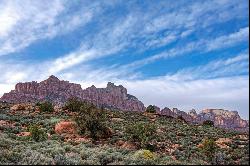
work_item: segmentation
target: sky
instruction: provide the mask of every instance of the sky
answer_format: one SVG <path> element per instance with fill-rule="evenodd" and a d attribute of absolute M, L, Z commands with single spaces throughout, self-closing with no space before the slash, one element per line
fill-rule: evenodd
<path fill-rule="evenodd" d="M 39 82 L 53 75 L 61 79 L 81 84 L 82 88 L 94 85 L 98 87 L 106 87 L 107 82 L 113 82 L 117 85 L 122 85 L 127 88 L 128 92 L 136 97 L 146 105 L 153 104 L 162 108 L 167 107 L 171 108 L 176 107 L 184 111 L 188 111 L 194 108 L 198 112 L 207 108 L 220 108 L 239 112 L 239 115 L 245 119 L 249 119 L 249 23 L 249 0 L 188 0 L 156 0 L 98 0 L 0 0 L 0 95 L 14 89 L 15 83 L 35 80 Z"/>

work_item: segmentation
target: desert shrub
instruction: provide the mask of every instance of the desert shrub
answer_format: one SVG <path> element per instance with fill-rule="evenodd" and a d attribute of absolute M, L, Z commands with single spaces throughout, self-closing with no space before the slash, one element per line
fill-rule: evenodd
<path fill-rule="evenodd" d="M 103 109 L 99 109 L 92 104 L 86 104 L 82 106 L 81 106 L 80 110 L 77 116 L 75 116 L 75 120 L 77 125 L 79 129 L 79 133 L 81 134 L 85 134 L 85 132 L 89 132 L 91 139 L 92 137 L 95 141 L 96 140 L 100 138 L 110 137 L 111 136 L 111 132 L 109 128 L 106 125 L 107 118 L 105 113 Z"/>
<path fill-rule="evenodd" d="M 75 153 L 70 153 L 65 155 L 59 154 L 54 157 L 55 164 L 58 165 L 79 165 L 83 164 L 81 163 L 82 161 L 80 155 Z"/>
<path fill-rule="evenodd" d="M 157 158 L 156 155 L 148 150 L 147 150 L 141 149 L 143 150 L 139 150 L 134 153 L 134 154 L 126 156 L 128 157 L 126 158 L 130 160 L 129 161 L 125 159 L 125 165 L 156 165 L 158 161 L 157 162 Z"/>
<path fill-rule="evenodd" d="M 19 165 L 51 165 L 53 163 L 53 159 L 50 157 L 46 156 L 43 154 L 33 150 L 27 149 L 26 151 L 22 153 L 22 155 L 21 159 L 18 164 Z"/>
<path fill-rule="evenodd" d="M 122 160 L 122 157 L 120 153 L 116 152 L 106 152 L 108 151 L 104 152 L 101 153 L 97 156 L 101 165 L 105 165 L 118 161 Z"/>
<path fill-rule="evenodd" d="M 214 122 L 210 120 L 205 120 L 207 121 L 203 121 L 203 126 L 210 126 L 210 127 L 214 126 Z"/>
<path fill-rule="evenodd" d="M 126 128 L 126 132 L 127 138 L 131 140 L 132 141 L 139 142 L 139 146 L 143 148 L 147 148 L 150 143 L 150 141 L 154 138 L 155 138 L 156 129 L 156 125 L 149 123 L 142 122 L 138 122 L 131 125 L 128 125 Z"/>
<path fill-rule="evenodd" d="M 154 106 L 152 105 L 150 105 L 146 108 L 146 112 L 151 113 L 156 113 L 156 110 Z"/>
<path fill-rule="evenodd" d="M 28 130 L 31 134 L 31 138 L 37 142 L 46 140 L 47 139 L 47 135 L 44 130 L 43 131 L 40 127 L 39 129 L 39 126 L 35 124 L 36 125 L 30 125 L 28 128 Z"/>
<path fill-rule="evenodd" d="M 18 162 L 20 160 L 21 156 L 21 154 L 13 151 L 11 150 L 5 149 L 1 149 L 0 154 L 0 165 L 4 165 L 6 164 L 7 166 L 7 163 L 13 163 L 13 164 Z"/>
<path fill-rule="evenodd" d="M 152 160 L 156 158 L 156 157 L 151 151 L 147 150 L 140 150 L 138 151 L 133 155 L 138 158 L 139 156 L 139 158 L 143 158 L 148 160 Z"/>
<path fill-rule="evenodd" d="M 201 147 L 200 149 L 201 151 L 205 156 L 208 160 L 208 161 L 212 162 L 213 161 L 218 148 L 214 139 L 212 138 L 206 138 L 203 142 Z"/>
<path fill-rule="evenodd" d="M 10 120 L 12 118 L 10 116 L 2 113 L 0 115 L 0 120 Z"/>
<path fill-rule="evenodd" d="M 52 134 L 51 136 L 51 140 L 53 140 L 64 141 L 64 137 L 60 135 L 56 134 Z"/>
<path fill-rule="evenodd" d="M 53 112 L 54 111 L 53 104 L 51 102 L 47 101 L 44 102 L 39 104 L 39 108 L 41 111 L 42 112 Z"/>
<path fill-rule="evenodd" d="M 9 133 L 9 134 L 12 133 L 16 134 L 20 132 L 22 129 L 20 126 L 16 127 L 8 126 L 0 126 L 0 129 Z"/>
<path fill-rule="evenodd" d="M 217 165 L 225 165 L 225 161 L 226 155 L 224 153 L 220 152 L 216 152 L 212 161 L 212 164 Z"/>
<path fill-rule="evenodd" d="M 37 101 L 39 102 L 35 102 L 35 106 L 38 106 L 38 108 L 41 104 L 41 102 Z"/>
<path fill-rule="evenodd" d="M 69 98 L 65 104 L 66 105 L 62 108 L 66 110 L 66 109 L 72 112 L 79 112 L 81 107 L 87 103 L 85 102 L 84 102 L 79 99 L 75 97 L 71 98 Z"/>

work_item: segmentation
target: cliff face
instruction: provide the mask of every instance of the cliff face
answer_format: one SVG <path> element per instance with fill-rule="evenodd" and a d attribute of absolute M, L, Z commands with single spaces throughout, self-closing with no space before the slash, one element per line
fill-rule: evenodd
<path fill-rule="evenodd" d="M 194 119 L 198 122 L 206 120 L 210 120 L 214 121 L 215 126 L 232 129 L 240 130 L 244 131 L 248 131 L 249 129 L 249 122 L 246 120 L 241 119 L 237 111 L 231 111 L 220 109 L 205 109 L 200 114 L 196 115 L 198 116 Z"/>
<path fill-rule="evenodd" d="M 38 83 L 34 81 L 25 83 L 20 83 L 16 84 L 15 88 L 16 89 L 4 94 L 0 99 L 0 101 L 5 101 L 14 103 L 29 102 L 33 102 L 42 101 L 47 99 L 55 103 L 62 104 L 68 99 L 72 97 L 77 97 L 83 100 L 86 100 L 93 103 L 98 106 L 103 106 L 112 108 L 116 108 L 121 110 L 134 111 L 145 111 L 144 104 L 135 97 L 127 93 L 127 89 L 122 86 L 121 85 L 117 86 L 110 82 L 108 83 L 106 88 L 97 88 L 94 86 L 84 89 L 82 89 L 80 84 L 76 84 L 61 80 L 54 76 L 50 76 L 48 79 Z M 155 106 L 156 112 L 159 114 L 176 118 L 181 115 L 187 122 L 200 124 L 206 120 L 210 120 L 214 121 L 215 126 L 243 131 L 248 131 L 249 127 L 249 122 L 240 118 L 237 111 L 231 111 L 220 109 L 207 109 L 198 114 L 193 110 L 187 113 L 176 108 L 170 109 L 166 107 L 160 111 L 159 107 Z"/>
<path fill-rule="evenodd" d="M 102 105 L 119 109 L 131 111 L 144 111 L 145 109 L 144 104 L 135 97 L 131 95 L 127 94 L 127 89 L 120 85 L 116 86 L 112 83 L 108 83 L 106 88 L 97 88 L 93 86 L 83 90 L 79 84 L 70 83 L 67 81 L 62 81 L 58 79 L 58 78 L 54 76 L 50 76 L 48 79 L 38 83 L 34 81 L 33 82 L 21 83 L 16 84 L 15 89 L 8 93 L 5 93 L 1 98 L 2 101 L 13 102 L 13 103 L 42 101 L 48 99 L 55 103 L 62 103 L 66 101 L 71 97 L 77 97 L 81 99 L 89 101 L 99 106 L 103 106 Z"/>
<path fill-rule="evenodd" d="M 170 109 L 166 107 L 167 108 L 162 109 L 160 113 L 160 114 L 173 117 L 175 118 L 179 116 L 181 116 L 188 122 L 199 124 L 206 120 L 210 120 L 213 121 L 215 126 L 218 127 L 224 128 L 237 130 L 240 131 L 248 131 L 249 129 L 249 121 L 241 119 L 237 111 L 231 111 L 220 109 L 206 109 L 201 112 L 202 113 L 197 114 L 195 110 L 193 109 L 189 112 L 187 113 L 183 111 L 178 110 L 177 108 L 173 108 L 173 110 Z"/>

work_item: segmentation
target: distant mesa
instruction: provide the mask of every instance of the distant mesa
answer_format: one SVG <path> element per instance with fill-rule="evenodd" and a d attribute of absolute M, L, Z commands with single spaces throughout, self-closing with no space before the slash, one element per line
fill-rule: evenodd
<path fill-rule="evenodd" d="M 127 93 L 127 89 L 121 85 L 117 86 L 114 83 L 108 82 L 106 88 L 96 88 L 93 84 L 90 88 L 82 89 L 80 84 L 70 83 L 69 81 L 59 80 L 56 76 L 52 75 L 49 78 L 39 83 L 35 81 L 22 83 L 17 83 L 14 90 L 4 94 L 0 99 L 0 101 L 4 101 L 14 103 L 36 102 L 39 101 L 49 100 L 55 104 L 63 105 L 69 98 L 74 97 L 91 102 L 97 106 L 101 106 L 118 109 L 126 111 L 137 111 L 142 112 L 146 110 L 144 104 L 134 96 Z M 159 107 L 155 106 L 158 114 L 175 118 L 180 117 L 184 118 L 186 122 L 197 124 L 201 123 L 206 120 L 210 120 L 214 121 L 215 126 L 220 127 L 242 131 L 248 131 L 249 127 L 249 121 L 241 119 L 237 111 L 231 111 L 220 109 L 206 109 L 197 114 L 194 109 L 187 113 L 176 108 L 171 109 L 167 107 L 161 110 Z"/>

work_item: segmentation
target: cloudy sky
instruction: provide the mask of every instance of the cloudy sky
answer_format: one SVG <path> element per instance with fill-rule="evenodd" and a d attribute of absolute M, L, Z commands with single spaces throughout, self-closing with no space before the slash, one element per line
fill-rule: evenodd
<path fill-rule="evenodd" d="M 129 93 L 134 95 L 146 105 L 155 104 L 162 108 L 166 106 L 171 108 L 176 107 L 184 111 L 194 108 L 198 111 L 205 108 L 221 108 L 231 110 L 237 110 L 243 118 L 248 119 L 249 113 L 249 39 L 249 15 L 248 11 L 249 5 L 248 0 L 208 0 L 196 1 L 179 0 L 175 1 L 169 0 L 130 0 L 126 1 L 112 0 L 98 1 L 86 0 L 0 0 L 0 95 L 11 90 L 17 82 L 21 82 L 35 80 L 40 81 L 53 74 L 59 78 L 73 82 L 80 83 L 83 89 L 93 84 L 97 87 L 105 87 L 109 80 L 118 85 L 121 84 L 127 88 Z"/>

